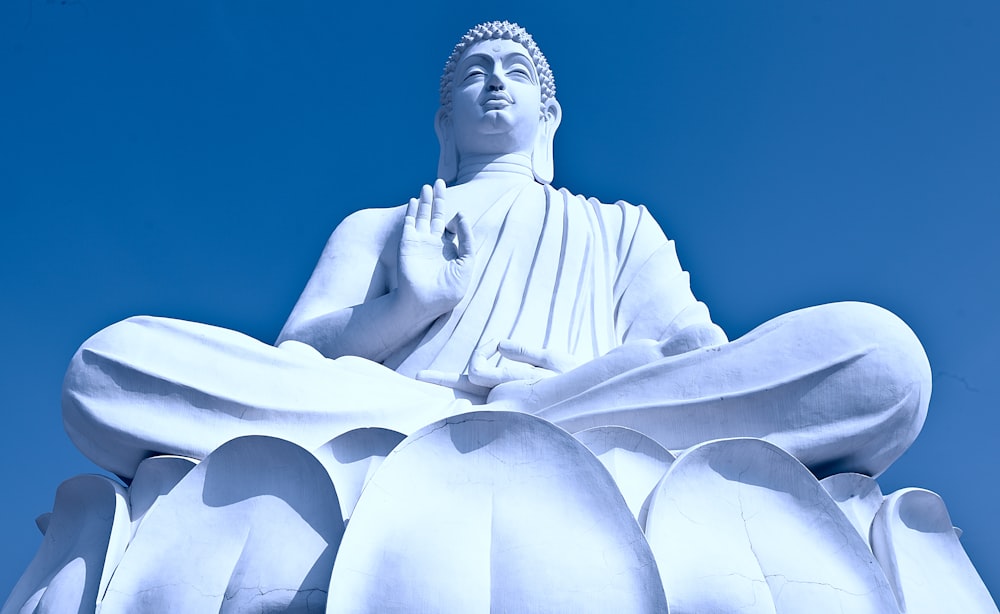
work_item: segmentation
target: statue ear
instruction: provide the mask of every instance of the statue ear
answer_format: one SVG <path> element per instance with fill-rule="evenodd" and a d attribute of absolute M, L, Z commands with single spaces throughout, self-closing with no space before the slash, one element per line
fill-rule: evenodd
<path fill-rule="evenodd" d="M 541 183 L 550 184 L 554 176 L 553 148 L 554 136 L 561 122 L 561 106 L 555 98 L 551 98 L 543 105 L 542 116 L 532 154 L 532 169 L 535 179 Z"/>
<path fill-rule="evenodd" d="M 444 107 L 437 110 L 434 124 L 440 148 L 437 176 L 449 184 L 453 183 L 457 178 L 458 170 L 458 154 L 452 128 L 452 123 Z"/>

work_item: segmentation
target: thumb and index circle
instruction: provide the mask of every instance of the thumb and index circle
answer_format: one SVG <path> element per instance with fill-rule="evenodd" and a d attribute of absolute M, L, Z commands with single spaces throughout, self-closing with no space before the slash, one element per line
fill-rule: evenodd
<path fill-rule="evenodd" d="M 443 234 L 447 232 L 455 234 L 458 240 L 458 258 L 463 259 L 472 258 L 474 251 L 474 237 L 471 225 L 461 211 L 456 212 L 454 216 L 446 222 L 445 217 L 446 213 L 445 200 L 446 184 L 444 180 L 440 178 L 433 183 L 433 204 L 431 216 L 431 231 L 435 234 Z"/>
<path fill-rule="evenodd" d="M 458 254 L 459 258 L 464 259 L 472 258 L 474 253 L 474 235 L 470 224 L 463 214 L 458 212 L 453 219 L 454 224 L 457 229 L 456 235 L 458 240 Z"/>

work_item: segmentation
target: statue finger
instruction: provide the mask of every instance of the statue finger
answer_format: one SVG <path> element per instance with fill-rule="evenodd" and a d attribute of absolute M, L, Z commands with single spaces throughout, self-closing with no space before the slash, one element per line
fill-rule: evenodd
<path fill-rule="evenodd" d="M 446 216 L 445 195 L 445 183 L 441 178 L 435 181 L 433 188 L 433 197 L 431 206 L 430 223 L 430 231 L 434 236 L 439 236 L 444 234 L 446 223 L 445 214 Z"/>
<path fill-rule="evenodd" d="M 469 378 L 474 384 L 491 388 L 502 380 L 500 379 L 501 371 L 494 365 L 490 364 L 490 359 L 497 353 L 497 349 L 499 342 L 497 339 L 491 339 L 479 345 L 473 353 L 470 359 L 468 368 Z"/>
<path fill-rule="evenodd" d="M 518 362 L 505 364 L 500 366 L 502 383 L 525 380 L 534 381 L 555 375 L 551 370 L 523 363 Z"/>
<path fill-rule="evenodd" d="M 418 207 L 418 200 L 415 198 L 411 198 L 408 203 L 404 220 L 404 226 L 414 226 Z"/>
<path fill-rule="evenodd" d="M 469 373 L 476 373 L 484 372 L 494 366 L 490 364 L 490 360 L 497 352 L 498 340 L 492 339 L 479 345 L 474 351 L 469 362 Z"/>
<path fill-rule="evenodd" d="M 458 259 L 472 259 L 474 251 L 474 239 L 471 226 L 466 218 L 461 213 L 457 213 L 449 225 L 453 223 L 457 230 L 456 235 L 458 239 Z"/>
<path fill-rule="evenodd" d="M 577 364 L 574 358 L 567 354 L 539 347 L 525 345 L 508 339 L 501 341 L 498 345 L 498 350 L 501 355 L 511 360 L 536 366 L 555 373 L 561 373 L 573 369 Z"/>
<path fill-rule="evenodd" d="M 487 360 L 491 358 L 498 352 L 499 340 L 497 339 L 490 339 L 480 344 L 475 350 L 471 358 L 470 364 L 474 363 L 478 366 L 485 366 L 488 364 Z"/>
<path fill-rule="evenodd" d="M 420 197 L 418 205 L 415 223 L 417 230 L 421 232 L 428 232 L 430 229 L 430 222 L 431 206 L 433 198 L 432 188 L 428 185 L 424 185 L 421 191 Z"/>
<path fill-rule="evenodd" d="M 476 369 L 470 364 L 469 372 L 467 377 L 472 384 L 482 387 L 490 389 L 504 382 L 502 369 L 494 366 L 486 366 Z"/>
<path fill-rule="evenodd" d="M 522 363 L 513 363 L 500 366 L 475 366 L 470 363 L 469 374 L 470 381 L 477 385 L 491 388 L 506 383 L 514 381 L 536 381 L 555 374 L 554 372 Z"/>
<path fill-rule="evenodd" d="M 498 345 L 498 351 L 504 357 L 510 360 L 535 366 L 547 368 L 553 368 L 548 351 L 540 347 L 530 347 L 515 341 L 508 339 L 506 340 L 501 340 Z"/>

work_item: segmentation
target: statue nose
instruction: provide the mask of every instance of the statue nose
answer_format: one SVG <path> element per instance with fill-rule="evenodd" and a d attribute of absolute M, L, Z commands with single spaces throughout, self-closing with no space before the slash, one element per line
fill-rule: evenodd
<path fill-rule="evenodd" d="M 493 91 L 501 91 L 505 89 L 504 82 L 495 71 L 489 77 L 487 81 L 488 90 L 492 92 Z"/>

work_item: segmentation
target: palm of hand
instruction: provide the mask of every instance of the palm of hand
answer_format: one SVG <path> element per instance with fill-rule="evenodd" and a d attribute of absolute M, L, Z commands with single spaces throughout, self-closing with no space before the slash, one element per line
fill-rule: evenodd
<path fill-rule="evenodd" d="M 460 214 L 455 216 L 458 243 L 453 242 L 451 233 L 446 231 L 444 192 L 444 181 L 438 180 L 433 189 L 427 185 L 422 189 L 420 199 L 412 199 L 407 209 L 398 255 L 398 291 L 402 299 L 409 302 L 416 311 L 435 316 L 450 310 L 461 301 L 469 287 L 473 266 L 472 239 L 470 228 Z"/>

